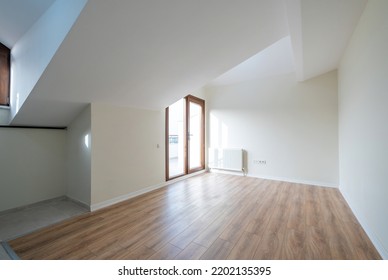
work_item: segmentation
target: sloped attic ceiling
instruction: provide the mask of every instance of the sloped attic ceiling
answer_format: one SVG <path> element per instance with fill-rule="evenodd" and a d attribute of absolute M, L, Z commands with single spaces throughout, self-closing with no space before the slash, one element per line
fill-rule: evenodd
<path fill-rule="evenodd" d="M 298 79 L 303 80 L 335 69 L 367 0 L 214 0 L 210 1 L 206 0 L 134 0 L 130 1 L 118 0 L 90 0 L 11 124 L 16 125 L 66 126 L 86 104 L 94 102 L 104 102 L 125 106 L 160 110 L 189 93 L 205 85 L 242 62 L 255 55 L 287 36 L 291 38 L 292 52 Z"/>
<path fill-rule="evenodd" d="M 183 96 L 201 87 L 224 72 L 288 34 L 284 7 L 282 0 L 245 0 L 241 1 L 229 0 L 199 0 L 193 1 L 171 0 L 158 1 L 150 0 L 127 1 L 119 0 L 108 1 L 102 0 L 89 0 L 80 16 L 12 123 L 27 125 L 38 123 L 42 125 L 67 126 L 73 115 L 60 114 L 59 118 L 54 113 L 65 106 L 71 108 L 73 104 L 84 104 L 92 102 L 106 102 L 119 105 L 161 110 Z"/>
<path fill-rule="evenodd" d="M 302 81 L 309 79 L 330 71 L 336 69 L 349 41 L 355 27 L 365 7 L 367 0 L 285 0 L 287 11 L 290 34 L 292 42 L 298 79 Z"/>
<path fill-rule="evenodd" d="M 14 45 L 20 38 L 48 8 L 52 5 L 55 0 L 35 0 L 31 1 L 21 0 L 0 0 L 0 42 L 1 42 L 11 49 Z"/>
<path fill-rule="evenodd" d="M 366 4 L 367 0 L 285 0 L 290 35 L 283 38 L 215 79 L 208 84 L 210 86 L 231 84 L 254 79 L 262 79 L 279 75 L 295 72 L 296 77 L 300 82 L 320 75 L 336 69 L 344 52 L 348 42 Z"/>

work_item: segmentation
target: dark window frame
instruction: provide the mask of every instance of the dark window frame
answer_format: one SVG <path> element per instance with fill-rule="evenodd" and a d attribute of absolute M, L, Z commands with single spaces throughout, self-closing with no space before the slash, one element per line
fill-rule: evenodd
<path fill-rule="evenodd" d="M 1 43 L 0 44 L 0 106 L 10 106 L 10 71 L 10 64 L 11 50 L 7 47 Z"/>

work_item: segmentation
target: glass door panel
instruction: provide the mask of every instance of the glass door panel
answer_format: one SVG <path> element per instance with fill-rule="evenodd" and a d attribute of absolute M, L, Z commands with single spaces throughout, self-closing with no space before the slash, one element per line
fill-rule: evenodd
<path fill-rule="evenodd" d="M 189 126 L 188 133 L 189 155 L 189 170 L 197 169 L 201 167 L 201 147 L 202 131 L 201 127 L 202 121 L 202 108 L 199 104 L 189 101 Z"/>
<path fill-rule="evenodd" d="M 168 154 L 169 152 L 168 158 L 169 172 L 168 177 L 171 178 L 179 176 L 185 174 L 185 144 L 184 146 L 185 138 L 185 113 L 184 115 L 185 107 L 185 100 L 181 99 L 169 107 L 168 117 Z"/>
<path fill-rule="evenodd" d="M 204 154 L 205 133 L 204 129 L 205 123 L 205 104 L 204 100 L 189 95 L 170 106 L 166 110 L 166 180 L 170 180 L 180 176 L 204 169 L 205 167 L 204 162 L 205 152 Z"/>

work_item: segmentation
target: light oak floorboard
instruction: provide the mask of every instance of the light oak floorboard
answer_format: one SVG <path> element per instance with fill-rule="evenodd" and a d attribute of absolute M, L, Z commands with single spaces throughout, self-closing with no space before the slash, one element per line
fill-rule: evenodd
<path fill-rule="evenodd" d="M 298 259 L 382 259 L 344 200 L 338 189 L 275 181 L 232 175 L 205 173 L 167 186 L 103 209 L 77 217 L 8 242 L 21 259 L 175 259 Z"/>

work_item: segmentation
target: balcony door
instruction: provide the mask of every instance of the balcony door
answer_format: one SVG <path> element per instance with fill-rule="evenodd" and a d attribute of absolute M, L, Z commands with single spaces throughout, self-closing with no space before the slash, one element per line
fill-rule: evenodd
<path fill-rule="evenodd" d="M 202 99 L 189 95 L 173 104 L 166 109 L 166 179 L 169 180 L 204 169 L 205 167 L 204 163 L 205 121 L 205 103 Z"/>

